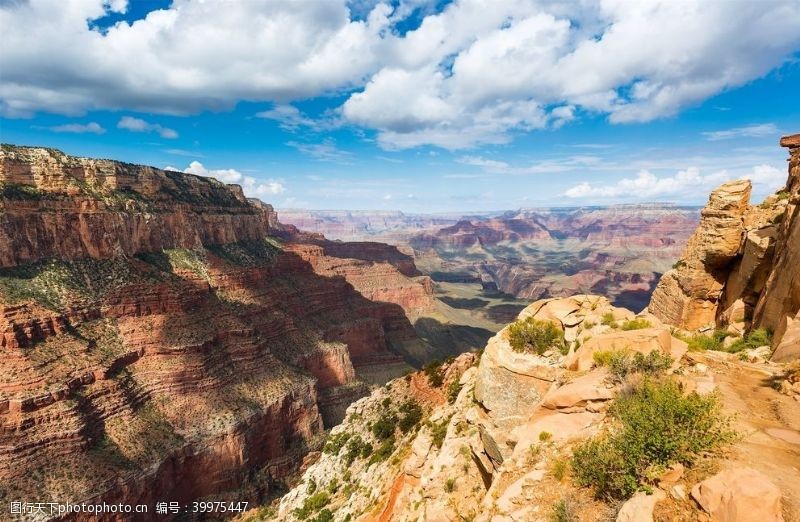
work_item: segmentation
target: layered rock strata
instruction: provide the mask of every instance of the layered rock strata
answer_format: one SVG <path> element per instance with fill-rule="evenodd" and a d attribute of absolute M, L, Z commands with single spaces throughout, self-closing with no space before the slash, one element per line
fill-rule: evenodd
<path fill-rule="evenodd" d="M 750 182 L 745 180 L 727 183 L 712 192 L 709 202 L 702 212 L 701 222 L 691 238 L 675 268 L 663 275 L 653 295 L 648 309 L 666 323 L 689 330 L 731 326 L 738 332 L 749 329 L 764 328 L 773 332 L 773 361 L 785 361 L 800 357 L 800 276 L 800 219 L 798 209 L 800 202 L 800 134 L 782 138 L 781 145 L 789 149 L 789 175 L 784 187 L 759 205 L 750 205 Z"/>
<path fill-rule="evenodd" d="M 129 503 L 186 502 L 207 496 L 255 501 L 271 493 L 317 443 L 324 427 L 340 421 L 348 404 L 370 392 L 358 372 L 376 365 L 397 375 L 407 370 L 411 354 L 424 354 L 425 345 L 416 335 L 406 314 L 430 301 L 431 287 L 398 250 L 376 244 L 366 249 L 292 233 L 280 225 L 270 205 L 246 199 L 238 186 L 224 185 L 216 180 L 111 161 L 71 157 L 54 150 L 3 145 L 0 155 L 0 410 L 0 476 L 2 503 L 25 499 L 58 502 L 93 500 Z"/>

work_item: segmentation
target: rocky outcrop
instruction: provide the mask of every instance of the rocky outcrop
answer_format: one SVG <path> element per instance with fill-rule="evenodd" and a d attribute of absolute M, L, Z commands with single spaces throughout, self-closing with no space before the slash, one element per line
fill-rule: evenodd
<path fill-rule="evenodd" d="M 663 321 L 687 329 L 696 329 L 714 322 L 723 288 L 730 265 L 740 251 L 745 231 L 744 216 L 747 210 L 751 189 L 750 181 L 736 181 L 725 184 L 713 191 L 706 206 L 701 213 L 700 223 L 690 239 L 676 268 L 666 273 L 659 282 L 650 302 L 649 310 Z"/>
<path fill-rule="evenodd" d="M 649 305 L 649 311 L 666 323 L 689 330 L 702 328 L 731 326 L 735 332 L 759 328 L 773 331 L 773 360 L 780 362 L 800 357 L 800 223 L 798 208 L 800 201 L 800 135 L 783 137 L 781 145 L 790 149 L 789 174 L 785 187 L 758 205 L 749 205 L 750 182 L 740 181 L 726 183 L 712 193 L 698 226 L 675 269 L 666 273 L 659 282 Z"/>
<path fill-rule="evenodd" d="M 366 248 L 293 233 L 281 225 L 270 205 L 244 198 L 240 188 L 205 178 L 111 161 L 74 158 L 49 149 L 3 146 L 0 157 L 0 350 L 0 475 L 2 503 L 22 499 L 147 503 L 176 501 L 183 504 L 207 496 L 255 501 L 272 492 L 318 443 L 324 427 L 340 422 L 348 405 L 370 391 L 360 374 L 378 366 L 385 380 L 410 370 L 406 360 L 425 362 L 426 345 L 415 333 L 408 316 L 432 300 L 429 280 L 418 275 L 412 261 L 392 247 L 372 243 Z"/>

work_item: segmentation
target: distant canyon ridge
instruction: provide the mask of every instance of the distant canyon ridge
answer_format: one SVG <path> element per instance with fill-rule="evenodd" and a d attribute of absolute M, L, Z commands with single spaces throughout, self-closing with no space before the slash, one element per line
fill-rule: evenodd
<path fill-rule="evenodd" d="M 328 239 L 344 241 L 378 241 L 394 245 L 414 259 L 417 267 L 437 283 L 439 292 L 447 292 L 453 283 L 463 290 L 470 285 L 480 285 L 478 292 L 500 292 L 524 300 L 566 296 L 578 293 L 597 293 L 608 296 L 615 305 L 640 310 L 646 306 L 658 280 L 674 264 L 699 220 L 699 208 L 655 203 L 598 207 L 541 208 L 468 215 L 446 214 L 407 214 L 400 212 L 363 211 L 331 211 L 279 209 L 281 220 L 305 231 L 324 235 Z M 449 295 L 450 304 L 476 308 L 482 304 L 480 294 L 467 299 Z"/>

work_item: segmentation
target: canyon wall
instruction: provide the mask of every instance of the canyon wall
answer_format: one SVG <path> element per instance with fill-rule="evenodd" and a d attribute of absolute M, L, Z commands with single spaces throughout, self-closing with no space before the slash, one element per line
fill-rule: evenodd
<path fill-rule="evenodd" d="M 719 327 L 728 327 L 739 333 L 756 328 L 764 328 L 773 332 L 773 360 L 781 362 L 800 357 L 800 241 L 800 135 L 781 138 L 781 145 L 789 149 L 789 175 L 784 187 L 757 205 L 750 205 L 751 184 L 745 180 L 729 182 L 712 192 L 707 205 L 702 211 L 700 224 L 690 239 L 679 262 L 659 282 L 648 309 L 664 322 L 689 330 Z"/>
<path fill-rule="evenodd" d="M 397 376 L 410 368 L 405 361 L 424 361 L 427 346 L 415 333 L 407 314 L 430 303 L 432 289 L 410 261 L 394 248 L 375 244 L 366 249 L 295 233 L 279 224 L 271 206 L 244 198 L 240 188 L 211 179 L 110 161 L 71 157 L 54 150 L 4 145 L 0 153 L 0 406 L 0 503 L 28 499 L 57 502 L 92 500 L 130 503 L 185 502 L 207 496 L 256 501 L 273 491 L 319 441 L 324 425 L 339 422 L 348 404 L 370 391 L 359 375 L 378 366 L 382 375 Z"/>

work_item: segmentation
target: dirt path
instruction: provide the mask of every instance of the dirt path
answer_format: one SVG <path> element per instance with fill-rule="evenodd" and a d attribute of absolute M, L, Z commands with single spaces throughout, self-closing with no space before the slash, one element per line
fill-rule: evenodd
<path fill-rule="evenodd" d="M 732 454 L 722 467 L 748 466 L 764 473 L 783 491 L 784 515 L 787 522 L 794 521 L 800 522 L 800 402 L 779 392 L 773 387 L 783 372 L 778 366 L 743 363 L 726 354 L 708 352 L 694 355 L 709 366 L 722 397 L 726 409 L 736 413 L 735 427 L 742 437 L 734 446 Z"/>

